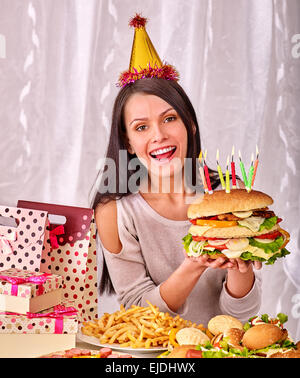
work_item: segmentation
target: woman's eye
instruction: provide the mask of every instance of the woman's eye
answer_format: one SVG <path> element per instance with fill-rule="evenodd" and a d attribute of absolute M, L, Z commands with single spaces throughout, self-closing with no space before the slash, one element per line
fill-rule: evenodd
<path fill-rule="evenodd" d="M 146 129 L 146 125 L 141 125 L 137 127 L 136 130 L 138 131 L 142 131 Z"/>
<path fill-rule="evenodd" d="M 170 122 L 176 120 L 176 117 L 174 116 L 167 116 L 169 117 L 165 118 L 165 122 Z"/>

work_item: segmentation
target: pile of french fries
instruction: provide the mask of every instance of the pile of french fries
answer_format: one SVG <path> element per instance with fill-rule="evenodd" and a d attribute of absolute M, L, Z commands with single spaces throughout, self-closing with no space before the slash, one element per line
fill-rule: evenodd
<path fill-rule="evenodd" d="M 111 314 L 106 313 L 99 319 L 92 321 L 84 322 L 81 331 L 84 335 L 91 336 L 98 338 L 101 344 L 117 344 L 121 347 L 140 348 L 148 349 L 154 347 L 167 347 L 169 342 L 169 333 L 174 328 L 180 329 L 187 327 L 194 327 L 199 329 L 204 332 L 207 331 L 202 324 L 196 325 L 197 324 L 183 319 L 178 315 L 173 317 L 168 313 L 160 312 L 158 308 L 147 301 L 149 307 L 143 307 L 132 305 L 127 311 L 122 304 L 120 310 Z"/>

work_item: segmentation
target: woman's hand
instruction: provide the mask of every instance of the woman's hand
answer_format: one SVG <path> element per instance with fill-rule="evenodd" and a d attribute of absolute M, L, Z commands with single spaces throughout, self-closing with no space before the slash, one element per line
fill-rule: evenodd
<path fill-rule="evenodd" d="M 256 270 L 258 270 L 262 268 L 262 263 L 259 261 L 245 261 L 241 259 L 232 259 L 228 260 L 232 263 L 232 266 L 227 268 L 233 270 L 237 270 L 241 273 L 246 273 L 250 268 L 251 270 L 253 266 Z"/>
<path fill-rule="evenodd" d="M 249 293 L 252 288 L 255 281 L 255 276 L 253 271 L 253 267 L 258 270 L 262 268 L 262 263 L 258 261 L 245 261 L 241 259 L 231 259 L 232 267 L 228 268 L 228 271 L 226 283 L 226 287 L 228 292 L 232 297 L 239 298 L 243 297 Z"/>
<path fill-rule="evenodd" d="M 186 257 L 189 261 L 199 265 L 199 266 L 207 268 L 209 267 L 215 269 L 229 269 L 234 268 L 234 263 L 230 260 L 224 257 L 219 257 L 216 259 L 212 259 L 206 254 L 196 257 Z"/>

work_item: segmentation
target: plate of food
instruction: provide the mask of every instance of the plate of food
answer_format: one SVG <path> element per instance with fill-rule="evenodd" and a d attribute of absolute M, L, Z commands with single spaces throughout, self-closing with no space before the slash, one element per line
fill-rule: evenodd
<path fill-rule="evenodd" d="M 84 342 L 101 347 L 106 347 L 120 351 L 146 353 L 161 352 L 167 350 L 170 342 L 170 337 L 173 329 L 179 329 L 187 327 L 193 327 L 205 330 L 203 325 L 198 325 L 190 321 L 183 319 L 178 315 L 174 317 L 167 313 L 161 312 L 158 307 L 153 305 L 147 301 L 148 306 L 144 307 L 133 305 L 127 310 L 121 304 L 120 310 L 111 314 L 105 313 L 98 319 L 91 321 L 84 322 L 78 335 L 79 339 Z"/>

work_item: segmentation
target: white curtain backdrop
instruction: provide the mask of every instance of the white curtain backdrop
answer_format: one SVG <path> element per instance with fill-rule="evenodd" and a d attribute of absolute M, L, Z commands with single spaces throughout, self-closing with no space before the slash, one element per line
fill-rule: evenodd
<path fill-rule="evenodd" d="M 296 340 L 300 339 L 300 244 L 299 221 L 300 196 L 299 192 L 300 150 L 300 48 L 296 43 L 300 28 L 300 2 L 296 0 L 87 0 L 0 0 L 0 147 L 2 154 L 0 162 L 0 204 L 15 206 L 18 199 L 22 199 L 78 206 L 90 206 L 90 191 L 99 168 L 99 159 L 104 157 L 109 134 L 112 105 L 118 90 L 115 84 L 120 72 L 128 68 L 134 31 L 128 27 L 128 20 L 137 12 L 148 18 L 147 31 L 161 58 L 176 66 L 181 76 L 180 82 L 190 97 L 198 115 L 203 149 L 208 149 L 208 164 L 215 168 L 216 149 L 220 148 L 220 161 L 224 171 L 227 156 L 235 144 L 236 153 L 240 148 L 247 170 L 257 143 L 259 150 L 259 165 L 254 188 L 268 192 L 274 199 L 273 209 L 283 219 L 282 226 L 290 232 L 291 240 L 288 247 L 292 254 L 272 267 L 263 267 L 263 304 L 260 312 L 275 315 L 280 311 L 289 314 L 288 328 Z M 100 312 L 105 306 L 105 299 L 100 304 Z"/>

